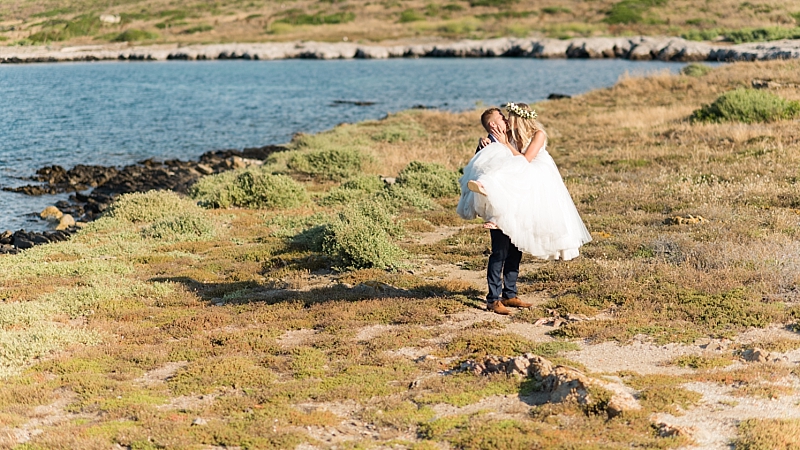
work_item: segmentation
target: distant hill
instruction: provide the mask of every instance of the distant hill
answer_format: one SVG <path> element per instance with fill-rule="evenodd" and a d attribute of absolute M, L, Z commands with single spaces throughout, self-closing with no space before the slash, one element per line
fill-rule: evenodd
<path fill-rule="evenodd" d="M 200 1 L 132 0 L 105 3 L 92 0 L 26 0 L 0 3 L 0 40 L 7 45 L 58 44 L 66 45 L 114 42 L 183 43 L 285 41 L 293 40 L 399 42 L 432 38 L 444 39 L 541 36 L 560 38 L 606 35 L 677 35 L 696 40 L 725 40 L 740 42 L 800 37 L 800 5 L 794 0 L 756 1 L 720 0 L 700 2 L 692 0 L 477 0 L 455 1 L 450 0 L 410 1 L 392 0 L 260 1 L 220 0 L 213 2 Z"/>

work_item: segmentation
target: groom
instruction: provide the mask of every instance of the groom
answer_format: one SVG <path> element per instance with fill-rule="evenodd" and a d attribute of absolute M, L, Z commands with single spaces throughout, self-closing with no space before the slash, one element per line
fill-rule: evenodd
<path fill-rule="evenodd" d="M 516 285 L 522 253 L 500 229 L 490 229 L 491 241 L 491 253 L 488 264 L 487 273 L 488 291 L 487 300 L 487 310 L 502 315 L 509 315 L 512 311 L 507 307 L 515 307 L 524 308 L 531 307 L 532 303 L 524 302 L 518 298 Z M 488 140 L 482 139 L 476 153 L 491 142 L 507 141 L 506 137 L 507 125 L 506 119 L 498 108 L 489 108 L 481 114 L 481 122 L 488 134 Z"/>

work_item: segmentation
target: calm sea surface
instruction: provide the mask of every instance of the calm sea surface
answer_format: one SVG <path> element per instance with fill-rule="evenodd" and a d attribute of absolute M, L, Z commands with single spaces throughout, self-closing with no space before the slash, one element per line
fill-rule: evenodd
<path fill-rule="evenodd" d="M 616 60 L 464 59 L 427 59 L 319 61 L 305 60 L 265 61 L 139 62 L 72 63 L 0 66 L 0 186 L 19 186 L 41 166 L 56 164 L 68 168 L 76 164 L 127 165 L 150 157 L 190 159 L 210 150 L 251 147 L 287 142 L 295 132 L 317 132 L 341 123 L 381 118 L 385 114 L 421 105 L 455 111 L 473 108 L 480 102 L 491 106 L 510 101 L 536 102 L 551 93 L 578 94 L 595 88 L 611 86 L 625 72 L 637 74 L 666 70 L 677 72 L 683 64 Z M 0 230 L 43 230 L 46 225 L 30 215 L 68 195 L 33 197 L 0 191 Z M 334 103 L 338 100 L 376 102 L 370 106 Z M 478 122 L 474 134 L 482 134 Z"/>

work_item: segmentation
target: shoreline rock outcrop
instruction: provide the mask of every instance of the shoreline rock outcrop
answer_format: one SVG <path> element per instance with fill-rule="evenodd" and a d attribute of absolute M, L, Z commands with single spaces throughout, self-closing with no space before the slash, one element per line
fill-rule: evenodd
<path fill-rule="evenodd" d="M 59 166 L 49 166 L 41 168 L 29 179 L 39 183 L 12 188 L 4 187 L 3 190 L 32 195 L 47 195 L 61 193 L 71 193 L 69 201 L 61 200 L 54 205 L 46 208 L 39 214 L 40 218 L 51 223 L 55 230 L 40 232 L 20 230 L 15 232 L 7 231 L 0 233 L 0 254 L 16 253 L 39 244 L 66 240 L 79 229 L 78 224 L 92 221 L 101 215 L 119 195 L 135 192 L 145 192 L 151 190 L 170 190 L 181 193 L 187 193 L 190 186 L 202 176 L 260 164 L 273 153 L 285 150 L 283 146 L 269 145 L 262 147 L 239 150 L 222 150 L 207 152 L 194 161 L 183 161 L 176 159 L 164 161 L 149 159 L 121 168 L 114 167 L 77 165 L 69 170 Z"/>
<path fill-rule="evenodd" d="M 800 58 L 800 40 L 784 40 L 733 45 L 728 44 L 690 41 L 677 37 L 636 36 L 632 37 L 596 37 L 561 40 L 546 38 L 502 38 L 402 45 L 359 44 L 347 42 L 313 42 L 198 44 L 187 45 L 171 44 L 140 46 L 123 43 L 56 48 L 48 46 L 0 47 L 0 63 L 20 63 L 118 60 L 139 61 L 240 59 L 251 60 L 302 59 L 367 59 L 445 57 L 513 57 L 589 59 L 602 58 L 618 58 L 634 60 L 691 61 L 746 61 Z"/>

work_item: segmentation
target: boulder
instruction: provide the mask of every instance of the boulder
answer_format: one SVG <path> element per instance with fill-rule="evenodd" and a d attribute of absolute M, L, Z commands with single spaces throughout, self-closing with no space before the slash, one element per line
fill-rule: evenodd
<path fill-rule="evenodd" d="M 61 216 L 59 223 L 56 227 L 56 230 L 65 230 L 76 225 L 76 222 L 72 216 L 68 214 Z"/>
<path fill-rule="evenodd" d="M 19 249 L 27 249 L 31 248 L 35 245 L 33 241 L 28 234 L 21 230 L 14 234 L 13 242 L 13 246 Z"/>
<path fill-rule="evenodd" d="M 764 363 L 769 361 L 771 356 L 769 352 L 760 348 L 746 349 L 741 355 L 744 360 L 748 362 L 755 362 Z"/>
<path fill-rule="evenodd" d="M 479 375 L 486 375 L 503 373 L 512 376 L 526 376 L 537 382 L 543 391 L 549 393 L 549 401 L 556 403 L 573 400 L 583 405 L 604 408 L 609 417 L 615 417 L 627 411 L 639 410 L 641 407 L 628 388 L 618 383 L 614 383 L 589 377 L 574 368 L 561 365 L 554 367 L 550 361 L 542 357 L 531 353 L 516 357 L 488 356 L 479 362 L 472 360 L 461 363 L 460 370 Z M 600 399 L 593 397 L 592 390 L 596 392 L 607 391 L 610 395 L 609 399 L 606 404 L 602 404 Z"/>
<path fill-rule="evenodd" d="M 40 217 L 45 220 L 57 222 L 61 219 L 64 214 L 57 207 L 53 206 L 48 206 L 40 213 Z"/>
<path fill-rule="evenodd" d="M 641 37 L 635 40 L 632 40 L 632 47 L 630 51 L 627 55 L 627 58 L 633 60 L 651 60 L 657 57 L 661 50 L 668 46 L 674 38 L 652 37 Z"/>
<path fill-rule="evenodd" d="M 573 39 L 566 51 L 567 58 L 589 58 L 593 59 L 604 58 L 612 58 L 623 57 L 629 53 L 632 47 L 631 40 L 624 38 L 600 38 Z"/>
<path fill-rule="evenodd" d="M 531 56 L 538 58 L 567 58 L 567 51 L 571 43 L 570 41 L 554 39 L 542 39 L 532 44 Z"/>
<path fill-rule="evenodd" d="M 664 61 L 672 61 L 691 62 L 708 60 L 714 47 L 704 43 L 688 41 L 681 39 L 674 39 L 666 47 L 662 48 L 656 58 Z"/>
<path fill-rule="evenodd" d="M 380 46 L 360 46 L 357 50 L 354 56 L 355 58 L 366 59 L 386 59 L 390 57 L 390 53 L 388 48 Z"/>
<path fill-rule="evenodd" d="M 355 57 L 358 48 L 354 44 L 344 43 L 333 43 L 309 42 L 297 45 L 299 51 L 295 57 L 303 59 L 321 59 L 325 60 L 334 59 L 351 59 Z"/>

